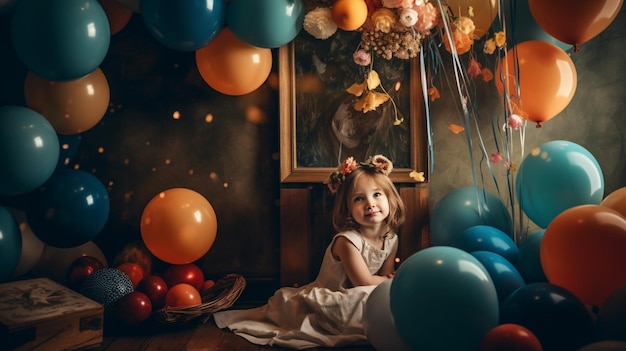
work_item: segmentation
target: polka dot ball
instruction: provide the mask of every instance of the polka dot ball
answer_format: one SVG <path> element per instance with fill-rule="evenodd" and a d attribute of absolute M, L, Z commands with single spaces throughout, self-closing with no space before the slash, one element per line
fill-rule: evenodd
<path fill-rule="evenodd" d="M 92 272 L 83 282 L 80 289 L 80 293 L 90 298 L 103 305 L 105 309 L 112 307 L 117 301 L 130 292 L 134 291 L 133 285 L 131 280 L 125 273 L 118 269 L 114 268 L 103 268 Z"/>

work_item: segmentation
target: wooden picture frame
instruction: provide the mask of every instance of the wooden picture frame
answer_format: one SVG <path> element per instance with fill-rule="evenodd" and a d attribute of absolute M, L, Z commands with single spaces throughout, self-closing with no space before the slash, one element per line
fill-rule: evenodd
<path fill-rule="evenodd" d="M 279 48 L 278 53 L 279 65 L 278 69 L 279 77 L 280 179 L 281 183 L 322 183 L 341 161 L 338 156 L 336 161 L 325 165 L 303 165 L 298 158 L 298 149 L 307 149 L 298 138 L 309 133 L 299 130 L 302 117 L 298 115 L 299 105 L 305 96 L 316 101 L 308 104 L 315 109 L 328 105 L 329 100 L 322 100 L 329 95 L 328 86 L 323 80 L 340 81 L 335 92 L 344 92 L 350 81 L 357 83 L 358 79 L 341 81 L 341 76 L 348 69 L 358 69 L 351 56 L 358 43 L 360 33 L 339 31 L 333 37 L 341 36 L 333 43 L 328 42 L 332 39 L 317 40 L 303 30 L 291 43 Z M 387 127 L 390 132 L 394 128 L 404 128 L 404 136 L 395 139 L 402 139 L 407 150 L 397 150 L 404 153 L 401 161 L 390 157 L 394 163 L 394 169 L 390 176 L 395 183 L 418 183 L 410 174 L 414 171 L 424 172 L 424 177 L 428 177 L 429 157 L 425 113 L 418 58 L 409 60 L 393 59 L 396 65 L 400 64 L 407 69 L 401 72 L 402 79 L 409 84 L 384 87 L 391 94 L 395 101 L 387 101 L 388 108 L 396 106 L 404 119 L 400 126 Z M 316 47 L 316 45 L 325 45 L 335 47 L 344 45 L 344 55 L 337 55 Z M 344 59 L 339 63 L 340 67 L 332 67 L 321 61 L 329 56 L 336 60 Z M 316 67 L 317 71 L 310 73 L 303 73 L 302 66 Z M 374 57 L 375 63 L 384 64 L 392 61 Z M 324 73 L 331 77 L 323 77 Z"/>

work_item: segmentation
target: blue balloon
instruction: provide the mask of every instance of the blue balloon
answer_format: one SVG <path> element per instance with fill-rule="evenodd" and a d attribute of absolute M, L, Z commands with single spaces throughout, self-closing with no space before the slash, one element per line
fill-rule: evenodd
<path fill-rule="evenodd" d="M 477 225 L 464 230 L 456 240 L 453 246 L 468 252 L 479 251 L 488 251 L 496 253 L 503 257 L 513 264 L 516 263 L 519 250 L 512 238 L 499 229 L 491 226 L 483 225 Z"/>
<path fill-rule="evenodd" d="M 604 191 L 604 180 L 602 171 L 597 161 L 591 153 L 581 146 L 572 142 L 563 140 L 556 140 L 545 143 L 531 151 L 521 162 L 515 184 L 517 197 L 520 207 L 532 222 L 545 229 L 556 216 L 566 210 L 579 205 L 599 205 L 603 199 Z"/>
<path fill-rule="evenodd" d="M 500 324 L 510 323 L 522 325 L 530 330 L 539 339 L 544 351 L 578 350 L 579 348 L 592 342 L 594 338 L 593 322 L 591 316 L 586 307 L 574 294 L 562 287 L 548 283 L 532 283 L 522 287 L 514 292 L 506 299 L 502 303 L 500 307 Z"/>
<path fill-rule="evenodd" d="M 455 241 L 465 229 L 478 225 L 488 225 L 499 229 L 506 233 L 512 232 L 512 225 L 511 216 L 507 208 L 498 197 L 489 191 L 471 186 L 456 189 L 446 195 L 437 203 L 432 212 L 430 230 L 431 244 L 436 245 L 453 246 Z"/>
<path fill-rule="evenodd" d="M 477 350 L 484 335 L 498 324 L 499 306 L 497 293 L 494 284 L 484 266 L 472 255 L 462 250 L 447 246 L 435 246 L 421 250 L 407 258 L 400 266 L 391 284 L 390 295 L 391 312 L 395 321 L 398 332 L 407 345 L 415 350 L 434 350 L 449 351 Z"/>
<path fill-rule="evenodd" d="M 286 44 L 293 40 L 298 34 L 302 28 L 304 17 L 304 4 L 303 0 L 268 0 L 264 1 L 254 0 L 230 0 L 228 4 L 226 21 L 228 26 L 236 37 L 242 41 L 252 46 L 263 48 L 277 48 Z"/>
<path fill-rule="evenodd" d="M 211 1 L 201 0 L 180 0 L 176 1 L 166 0 L 141 0 L 140 5 L 140 12 L 146 26 L 151 34 L 162 44 L 171 49 L 182 51 L 194 51 L 207 45 L 211 42 L 225 25 L 226 19 L 226 5 L 225 0 L 215 0 Z"/>
<path fill-rule="evenodd" d="M 540 247 L 545 231 L 545 229 L 536 232 L 527 237 L 520 247 L 519 250 L 516 266 L 519 272 L 527 283 L 548 282 L 542 267 L 540 257 Z"/>
<path fill-rule="evenodd" d="M 0 110 L 0 166 L 2 170 L 0 174 L 0 196 L 11 196 L 23 194 L 35 189 L 44 183 L 52 174 L 56 167 L 60 153 L 58 137 L 53 127 L 45 117 L 30 108 L 19 106 L 2 106 Z"/>
<path fill-rule="evenodd" d="M 508 296 L 519 288 L 525 286 L 526 284 L 519 272 L 513 265 L 512 263 L 497 253 L 488 251 L 475 251 L 471 253 L 485 268 L 489 274 L 494 284 L 498 297 L 499 304 L 503 302 Z"/>
<path fill-rule="evenodd" d="M 20 259 L 22 248 L 22 238 L 21 231 L 16 220 L 8 209 L 0 206 L 0 282 L 4 282 L 10 280 L 13 272 L 16 268 Z"/>
<path fill-rule="evenodd" d="M 81 170 L 63 169 L 54 173 L 52 177 L 35 194 L 33 204 L 26 209 L 27 218 L 33 232 L 41 241 L 48 245 L 59 248 L 69 248 L 78 246 L 90 241 L 100 233 L 107 221 L 110 208 L 109 197 L 106 189 L 99 179 L 90 173 Z"/>
<path fill-rule="evenodd" d="M 89 74 L 99 67 L 108 52 L 111 34 L 108 19 L 100 3 L 96 0 L 20 0 L 14 10 L 11 27 L 11 38 L 18 57 L 31 71 L 39 76 L 52 81 L 65 81 L 74 80 Z"/>

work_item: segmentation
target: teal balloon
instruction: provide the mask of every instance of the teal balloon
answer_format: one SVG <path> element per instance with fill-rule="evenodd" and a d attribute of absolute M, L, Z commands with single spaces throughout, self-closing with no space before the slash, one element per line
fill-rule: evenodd
<path fill-rule="evenodd" d="M 263 48 L 277 48 L 286 44 L 293 40 L 298 34 L 302 28 L 304 17 L 304 0 L 230 0 L 228 4 L 226 22 L 231 31 L 238 39 L 252 46 Z"/>
<path fill-rule="evenodd" d="M 532 283 L 524 286 L 514 292 L 506 299 L 502 303 L 500 307 L 500 324 L 511 323 L 526 327 L 539 339 L 544 351 L 552 351 L 575 350 L 594 341 L 594 330 L 592 318 L 586 307 L 574 294 L 562 287 L 548 283 Z"/>
<path fill-rule="evenodd" d="M 101 231 L 107 222 L 110 209 L 109 197 L 106 189 L 99 179 L 92 174 L 81 170 L 69 169 L 64 169 L 56 172 L 34 195 L 33 204 L 26 209 L 27 218 L 33 232 L 41 241 L 48 245 L 59 248 L 70 248 L 82 245 L 95 238 Z"/>
<path fill-rule="evenodd" d="M 485 268 L 489 274 L 494 284 L 497 294 L 499 303 L 502 303 L 508 296 L 521 287 L 525 286 L 525 282 L 521 275 L 512 263 L 497 253 L 488 251 L 475 251 L 470 254 L 475 257 Z"/>
<path fill-rule="evenodd" d="M 68 81 L 77 79 L 90 73 L 99 67 L 108 52 L 111 34 L 108 19 L 100 3 L 96 0 L 19 0 L 12 16 L 11 31 L 11 39 L 17 55 L 22 62 L 35 74 L 52 81 Z"/>
<path fill-rule="evenodd" d="M 513 239 L 501 230 L 492 226 L 484 225 L 478 225 L 465 229 L 456 239 L 453 246 L 468 252 L 479 251 L 490 251 L 498 254 L 513 264 L 517 261 L 517 257 L 519 250 Z"/>
<path fill-rule="evenodd" d="M 484 335 L 498 324 L 499 312 L 499 304 L 496 289 L 485 267 L 472 255 L 462 250 L 447 246 L 434 246 L 419 251 L 406 259 L 399 267 L 391 283 L 390 296 L 391 310 L 399 335 L 412 350 L 428 350 L 451 351 L 477 350 Z"/>
<path fill-rule="evenodd" d="M 10 280 L 13 272 L 19 263 L 22 249 L 22 236 L 17 222 L 9 210 L 5 207 L 0 206 L 0 282 L 4 282 Z"/>
<path fill-rule="evenodd" d="M 480 225 L 488 225 L 501 230 L 506 233 L 512 232 L 512 225 L 511 216 L 507 208 L 497 196 L 486 190 L 471 186 L 456 189 L 444 196 L 434 207 L 431 218 L 430 233 L 432 245 L 454 246 L 454 243 L 464 230 L 473 226 Z"/>
<path fill-rule="evenodd" d="M 140 5 L 140 12 L 146 26 L 153 37 L 162 44 L 168 48 L 180 51 L 194 51 L 208 45 L 225 25 L 226 19 L 226 5 L 225 0 L 215 0 L 211 1 L 201 0 L 180 0 L 176 1 L 166 0 L 141 0 Z"/>
<path fill-rule="evenodd" d="M 527 216 L 531 220 L 541 228 L 545 229 L 556 216 L 566 210 L 579 205 L 599 205 L 603 199 L 604 191 L 604 180 L 602 171 L 596 159 L 588 150 L 573 142 L 562 140 L 556 140 L 545 143 L 534 149 L 522 160 L 518 172 L 515 187 L 519 205 Z"/>
<path fill-rule="evenodd" d="M 0 114 L 0 196 L 12 196 L 24 194 L 33 190 L 40 186 L 51 176 L 55 169 L 59 158 L 60 150 L 58 137 L 53 127 L 45 117 L 30 108 L 19 106 L 1 106 Z"/>
<path fill-rule="evenodd" d="M 540 257 L 540 251 L 541 243 L 545 232 L 545 228 L 536 232 L 527 237 L 520 247 L 519 250 L 516 266 L 519 272 L 527 283 L 549 282 L 542 268 Z"/>

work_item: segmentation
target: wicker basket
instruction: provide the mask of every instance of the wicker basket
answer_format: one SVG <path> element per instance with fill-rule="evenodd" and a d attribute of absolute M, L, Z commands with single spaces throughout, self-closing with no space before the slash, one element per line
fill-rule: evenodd
<path fill-rule="evenodd" d="M 229 274 L 216 281 L 215 285 L 208 289 L 202 292 L 202 301 L 201 305 L 181 307 L 165 307 L 153 313 L 154 317 L 159 321 L 165 323 L 185 323 L 195 319 L 201 319 L 202 323 L 206 323 L 213 313 L 226 309 L 232 306 L 242 293 L 246 285 L 246 281 L 241 275 L 233 274 Z"/>

